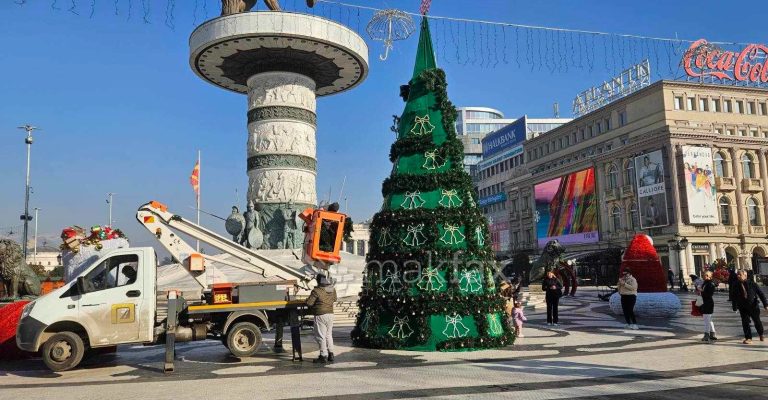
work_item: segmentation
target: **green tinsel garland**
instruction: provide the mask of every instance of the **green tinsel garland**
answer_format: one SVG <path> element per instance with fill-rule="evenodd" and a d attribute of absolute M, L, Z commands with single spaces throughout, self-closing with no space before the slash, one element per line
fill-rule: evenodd
<path fill-rule="evenodd" d="M 422 154 L 428 151 L 435 149 L 435 145 L 432 141 L 432 138 L 428 136 L 409 136 L 398 140 L 392 145 L 389 157 L 391 162 L 395 162 L 400 157 L 415 154 Z M 456 138 L 452 138 L 447 140 L 441 145 L 437 147 L 437 155 L 443 159 L 448 160 L 455 165 L 463 163 L 464 150 L 462 142 Z"/>
<path fill-rule="evenodd" d="M 393 175 L 385 179 L 382 188 L 382 193 L 385 198 L 393 194 L 416 190 L 426 192 L 443 188 L 457 189 L 464 199 L 466 194 L 472 191 L 472 182 L 470 177 L 462 170 L 453 170 L 441 173 L 413 174 L 402 173 Z"/>

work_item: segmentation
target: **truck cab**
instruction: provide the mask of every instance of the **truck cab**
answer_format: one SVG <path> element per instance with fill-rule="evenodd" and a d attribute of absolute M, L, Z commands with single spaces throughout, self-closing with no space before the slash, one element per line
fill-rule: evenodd
<path fill-rule="evenodd" d="M 26 305 L 22 313 L 16 336 L 17 346 L 23 350 L 33 352 L 41 351 L 44 362 L 53 370 L 66 370 L 80 363 L 86 349 L 110 346 L 126 343 L 152 343 L 156 310 L 156 254 L 152 247 L 135 248 L 117 249 L 104 254 L 89 266 L 75 279 L 56 290 Z"/>

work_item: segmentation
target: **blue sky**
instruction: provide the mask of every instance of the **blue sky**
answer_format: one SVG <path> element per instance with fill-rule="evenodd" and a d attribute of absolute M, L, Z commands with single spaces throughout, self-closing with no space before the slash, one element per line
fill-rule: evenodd
<path fill-rule="evenodd" d="M 0 228 L 18 225 L 23 206 L 25 152 L 22 133 L 14 127 L 28 122 L 43 127 L 33 146 L 32 182 L 34 189 L 31 206 L 41 208 L 39 232 L 54 237 L 68 224 L 87 226 L 107 222 L 106 193 L 115 192 L 115 225 L 126 231 L 136 245 L 153 242 L 134 220 L 136 207 L 152 198 L 168 203 L 173 211 L 192 218 L 194 197 L 187 180 L 199 149 L 203 151 L 202 208 L 226 217 L 238 191 L 242 205 L 246 186 L 246 97 L 226 92 L 202 81 L 189 69 L 187 40 L 195 22 L 202 22 L 202 0 L 175 2 L 173 30 L 164 24 L 167 2 L 146 0 L 150 7 L 149 24 L 142 23 L 141 0 L 132 0 L 132 19 L 126 18 L 128 0 L 117 0 L 119 15 L 115 16 L 114 0 L 97 0 L 93 18 L 89 18 L 91 1 L 76 0 L 78 16 L 67 11 L 71 1 L 57 1 L 58 11 L 51 8 L 52 1 L 32 1 L 22 7 L 7 0 L 0 1 L 0 41 L 3 46 L 0 68 Z M 378 60 L 382 44 L 369 41 L 371 70 L 366 81 L 354 90 L 318 100 L 318 195 L 338 197 L 342 179 L 347 176 L 344 194 L 349 203 L 348 213 L 357 221 L 371 217 L 381 204 L 381 182 L 390 172 L 391 116 L 403 111 L 398 87 L 410 78 L 417 36 L 396 44 L 386 63 Z M 756 7 L 749 14 L 715 1 L 654 1 L 646 2 L 590 1 L 434 0 L 431 13 L 435 15 L 657 36 L 766 43 L 765 32 L 757 21 L 764 21 L 768 13 Z M 457 63 L 445 22 L 433 25 L 438 61 L 448 74 L 449 95 L 456 105 L 490 106 L 510 116 L 551 117 L 553 101 L 559 102 L 562 116 L 568 116 L 574 94 L 611 76 L 604 68 L 551 72 L 545 68 L 518 68 L 510 51 L 507 64 L 487 65 Z M 417 11 L 419 1 L 346 0 L 350 3 Z M 315 11 L 325 16 L 329 8 L 332 16 L 357 27 L 358 14 L 335 6 Z M 500 56 L 491 50 L 498 37 L 482 44 L 476 55 Z M 221 222 L 205 216 L 202 223 L 223 232 Z M 208 15 L 212 18 L 219 2 L 207 1 Z M 359 22 L 363 28 L 371 13 L 361 12 Z M 282 1 L 285 7 L 293 8 L 297 1 Z M 491 38 L 499 32 L 488 30 L 483 37 Z"/>

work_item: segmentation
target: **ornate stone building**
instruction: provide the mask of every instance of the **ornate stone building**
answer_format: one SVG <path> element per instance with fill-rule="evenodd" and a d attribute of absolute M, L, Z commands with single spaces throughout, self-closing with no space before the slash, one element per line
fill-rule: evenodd
<path fill-rule="evenodd" d="M 768 164 L 766 160 L 768 149 L 768 93 L 766 89 L 671 81 L 660 81 L 525 143 L 526 164 L 505 183 L 510 213 L 511 251 L 539 251 L 542 240 L 537 241 L 535 185 L 590 168 L 594 169 L 598 236 L 594 239 L 565 245 L 569 252 L 582 252 L 627 245 L 637 231 L 651 235 L 663 263 L 677 273 L 682 269 L 683 274 L 699 273 L 702 267 L 724 257 L 741 268 L 756 268 L 768 252 L 766 216 L 768 212 Z M 636 165 L 642 166 L 645 156 L 653 153 L 659 155 L 662 172 L 656 185 L 668 205 L 650 213 L 667 217 L 648 230 L 640 228 L 646 220 L 639 202 Z M 683 157 L 685 148 L 712 154 L 713 191 L 704 177 L 697 183 L 695 172 Z M 714 195 L 712 215 L 708 223 L 690 220 L 697 217 L 699 204 L 689 199 L 686 190 L 692 180 Z M 764 268 L 760 273 L 768 275 L 768 268 Z"/>

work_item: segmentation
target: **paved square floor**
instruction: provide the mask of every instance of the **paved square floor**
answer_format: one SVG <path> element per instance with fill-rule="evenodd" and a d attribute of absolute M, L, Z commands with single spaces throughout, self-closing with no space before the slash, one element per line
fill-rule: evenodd
<path fill-rule="evenodd" d="M 263 350 L 258 357 L 239 359 L 232 357 L 222 345 L 214 341 L 178 344 L 176 372 L 168 376 L 161 372 L 163 348 L 159 347 L 122 346 L 116 355 L 99 356 L 88 361 L 79 369 L 58 374 L 49 372 L 39 359 L 0 364 L 0 399 L 82 399 L 129 398 L 192 399 L 253 398 L 266 399 L 297 398 L 372 399 L 438 398 L 463 399 L 488 398 L 539 399 L 599 398 L 678 399 L 768 398 L 768 342 L 742 346 L 740 318 L 730 308 L 726 294 L 717 294 L 714 320 L 721 340 L 715 345 L 700 343 L 703 320 L 688 315 L 693 294 L 680 294 L 683 309 L 677 318 L 670 320 L 640 320 L 641 331 L 625 330 L 621 319 L 610 313 L 607 303 L 598 300 L 596 290 L 584 289 L 574 298 L 563 298 L 561 309 L 561 326 L 557 329 L 547 328 L 542 309 L 528 311 L 529 322 L 517 344 L 503 349 L 458 353 L 419 353 L 400 351 L 382 351 L 352 348 L 349 337 L 350 326 L 335 327 L 337 363 L 324 366 L 290 362 L 290 354 L 275 355 L 268 350 L 273 338 L 267 333 Z M 316 347 L 308 331 L 303 338 L 306 360 L 317 356 Z"/>

